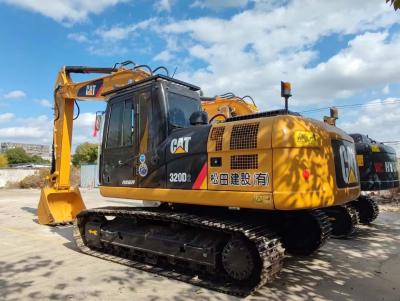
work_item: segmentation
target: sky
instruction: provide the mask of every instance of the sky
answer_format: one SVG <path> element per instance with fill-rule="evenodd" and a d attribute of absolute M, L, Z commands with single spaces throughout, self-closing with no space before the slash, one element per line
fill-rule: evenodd
<path fill-rule="evenodd" d="M 192 1 L 176 0 L 40 0 L 0 0 L 0 127 L 0 142 L 5 141 L 50 144 L 52 140 L 53 88 L 58 70 L 64 65 L 78 65 L 110 67 L 115 63 L 130 60 L 153 67 L 166 66 L 175 77 L 200 86 L 207 97 L 232 92 L 240 96 L 251 95 L 261 110 L 281 108 L 284 102 L 280 97 L 280 81 L 291 81 L 293 95 L 289 103 L 290 109 L 320 120 L 329 113 L 328 106 L 339 106 L 338 126 L 350 133 L 359 132 L 381 141 L 400 141 L 400 14 L 382 0 L 343 0 L 329 1 L 307 0 L 229 0 L 223 1 L 201 0 Z M 87 141 L 97 141 L 92 136 L 95 112 L 106 108 L 104 103 L 80 102 L 82 112 L 74 125 L 74 145 Z M 400 154 L 400 143 L 395 148 Z"/>

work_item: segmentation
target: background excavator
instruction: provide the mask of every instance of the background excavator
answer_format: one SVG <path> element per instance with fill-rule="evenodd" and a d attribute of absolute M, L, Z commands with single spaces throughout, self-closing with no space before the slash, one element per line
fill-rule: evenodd
<path fill-rule="evenodd" d="M 356 145 L 357 163 L 359 167 L 361 190 L 366 192 L 375 191 L 379 191 L 397 188 L 400 186 L 399 176 L 399 172 L 397 168 L 397 156 L 394 148 L 374 140 L 365 135 L 360 134 L 349 134 L 354 140 Z M 375 220 L 379 213 L 378 202 L 366 194 L 362 194 L 360 198 L 363 202 L 354 202 L 353 205 L 360 214 L 360 222 L 364 224 L 368 224 Z"/>
<path fill-rule="evenodd" d="M 233 295 L 247 295 L 274 278 L 281 268 L 285 249 L 292 254 L 308 255 L 317 250 L 329 238 L 332 228 L 324 207 L 340 213 L 345 204 L 357 198 L 360 192 L 358 173 L 353 139 L 341 130 L 325 123 L 303 117 L 286 109 L 245 115 L 231 116 L 222 122 L 209 124 L 207 113 L 202 110 L 199 87 L 158 73 L 143 65 L 129 68 L 127 62 L 110 68 L 62 67 L 55 84 L 54 167 L 47 187 L 42 189 L 38 210 L 39 223 L 52 225 L 74 221 L 74 238 L 79 249 L 85 253 Z M 74 102 L 78 100 L 99 100 L 107 102 L 99 163 L 100 192 L 103 196 L 145 200 L 162 202 L 159 207 L 110 207 L 86 209 L 78 189 L 70 187 L 69 174 Z M 71 73 L 106 73 L 103 77 L 74 84 Z M 284 96 L 289 97 L 290 89 Z"/>

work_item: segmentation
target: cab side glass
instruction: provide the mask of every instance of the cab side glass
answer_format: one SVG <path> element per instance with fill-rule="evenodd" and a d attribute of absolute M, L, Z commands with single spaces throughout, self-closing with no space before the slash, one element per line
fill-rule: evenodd
<path fill-rule="evenodd" d="M 125 105 L 123 123 L 123 145 L 126 146 L 132 145 L 134 143 L 135 127 L 135 114 L 131 101 L 125 101 Z"/>
<path fill-rule="evenodd" d="M 134 144 L 135 130 L 135 113 L 132 100 L 126 100 L 117 102 L 111 105 L 111 109 L 108 129 L 107 138 L 106 148 L 112 148 L 132 145 Z"/>
<path fill-rule="evenodd" d="M 174 127 L 186 128 L 191 126 L 190 123 L 190 116 L 195 112 L 201 110 L 199 102 L 192 98 L 182 95 L 170 92 L 168 93 L 169 119 L 169 123 Z"/>
<path fill-rule="evenodd" d="M 107 137 L 107 143 L 106 147 L 109 148 L 117 147 L 121 146 L 122 138 L 122 124 L 121 120 L 123 120 L 124 106 L 124 102 L 118 102 L 111 105 L 111 110 L 109 123 Z"/>

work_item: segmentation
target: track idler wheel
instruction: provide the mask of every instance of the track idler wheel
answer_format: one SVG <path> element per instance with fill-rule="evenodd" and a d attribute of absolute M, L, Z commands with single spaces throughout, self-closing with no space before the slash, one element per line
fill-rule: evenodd
<path fill-rule="evenodd" d="M 371 198 L 366 196 L 361 196 L 355 201 L 351 202 L 351 206 L 357 211 L 359 216 L 359 220 L 361 224 L 369 224 L 375 220 L 379 214 L 379 208 L 377 202 Z"/>
<path fill-rule="evenodd" d="M 221 258 L 223 267 L 225 271 L 232 280 L 240 282 L 255 281 L 260 277 L 261 268 L 260 267 L 260 262 L 261 262 L 255 247 L 248 241 L 243 238 L 231 238 L 225 246 L 222 251 Z"/>
<path fill-rule="evenodd" d="M 350 206 L 332 206 L 334 207 L 325 208 L 324 211 L 325 214 L 328 215 L 330 221 L 332 225 L 332 231 L 331 236 L 334 238 L 345 238 L 354 233 L 356 225 L 358 224 L 358 213 L 355 209 Z"/>

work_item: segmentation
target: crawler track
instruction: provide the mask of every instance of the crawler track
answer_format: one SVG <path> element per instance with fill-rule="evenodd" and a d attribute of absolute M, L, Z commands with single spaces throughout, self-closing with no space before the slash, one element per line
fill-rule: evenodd
<path fill-rule="evenodd" d="M 333 230 L 331 236 L 334 238 L 345 238 L 353 234 L 356 228 L 356 226 L 359 222 L 359 216 L 357 210 L 353 206 L 349 205 L 345 205 L 343 206 L 337 206 L 329 207 L 324 209 L 325 214 L 328 215 L 332 225 Z"/>
<path fill-rule="evenodd" d="M 167 277 L 228 294 L 239 296 L 246 296 L 274 279 L 282 267 L 282 262 L 284 255 L 284 250 L 277 235 L 271 231 L 267 226 L 248 222 L 232 218 L 222 218 L 199 215 L 156 208 L 114 207 L 106 207 L 81 211 L 74 223 L 74 237 L 76 244 L 81 251 L 90 255 Z M 200 277 L 201 270 L 188 270 L 188 266 L 173 265 L 162 260 L 156 260 L 162 264 L 153 265 L 146 262 L 132 253 L 129 248 L 107 244 L 100 250 L 88 247 L 85 242 L 84 233 L 85 224 L 90 216 L 106 217 L 120 217 L 176 223 L 209 230 L 242 235 L 248 239 L 256 248 L 261 264 L 260 272 L 255 282 L 245 284 L 227 280 L 226 274 L 213 270 L 204 275 L 204 268 Z"/>
<path fill-rule="evenodd" d="M 350 202 L 350 206 L 353 208 L 358 212 L 359 218 L 359 222 L 362 224 L 369 224 L 375 220 L 378 217 L 379 213 L 379 208 L 377 202 L 373 199 L 367 196 L 360 196 L 358 200 Z"/>
<path fill-rule="evenodd" d="M 324 245 L 326 241 L 330 238 L 332 230 L 332 226 L 328 216 L 321 209 L 316 209 L 310 210 L 297 211 L 289 213 L 282 212 L 275 216 L 275 219 L 273 224 L 273 228 L 282 238 L 284 246 L 287 252 L 294 255 L 307 256 L 315 252 Z"/>

